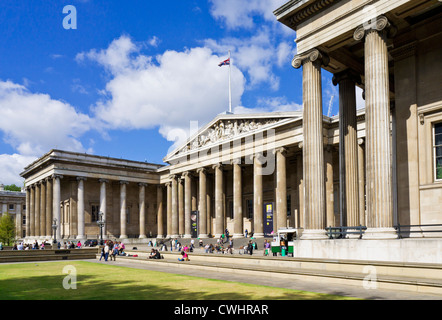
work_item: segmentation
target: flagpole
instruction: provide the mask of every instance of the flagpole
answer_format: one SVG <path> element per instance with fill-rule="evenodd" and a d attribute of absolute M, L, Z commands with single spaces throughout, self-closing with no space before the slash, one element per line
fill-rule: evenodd
<path fill-rule="evenodd" d="M 229 112 L 232 113 L 232 106 L 231 89 L 231 66 L 232 62 L 230 58 L 230 49 L 229 52 Z"/>

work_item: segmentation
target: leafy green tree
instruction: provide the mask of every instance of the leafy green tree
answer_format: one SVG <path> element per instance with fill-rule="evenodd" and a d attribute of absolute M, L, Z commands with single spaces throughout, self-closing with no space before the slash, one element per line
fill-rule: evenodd
<path fill-rule="evenodd" d="M 15 224 L 13 219 L 11 215 L 7 212 L 1 216 L 0 221 L 0 242 L 8 246 L 12 245 L 15 240 L 16 233 L 15 228 Z"/>
<path fill-rule="evenodd" d="M 4 190 L 7 191 L 16 191 L 20 192 L 21 190 L 22 189 L 14 184 L 10 184 L 12 185 L 8 185 L 4 186 Z"/>

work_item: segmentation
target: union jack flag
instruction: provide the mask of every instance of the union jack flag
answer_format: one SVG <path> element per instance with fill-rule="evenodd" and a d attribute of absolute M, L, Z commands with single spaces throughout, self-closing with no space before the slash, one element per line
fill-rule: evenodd
<path fill-rule="evenodd" d="M 222 62 L 218 65 L 220 67 L 226 65 L 230 65 L 230 58 Z"/>

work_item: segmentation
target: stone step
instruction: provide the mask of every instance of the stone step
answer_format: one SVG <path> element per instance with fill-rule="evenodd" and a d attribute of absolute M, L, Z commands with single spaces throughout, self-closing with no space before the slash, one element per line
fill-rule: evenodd
<path fill-rule="evenodd" d="M 406 264 L 385 262 L 341 261 L 335 261 L 316 259 L 306 259 L 283 257 L 262 257 L 262 256 L 210 254 L 192 253 L 188 262 L 178 262 L 179 253 L 161 252 L 165 259 L 160 260 L 147 259 L 148 253 L 138 251 L 127 251 L 128 255 L 138 254 L 137 258 L 120 256 L 116 259 L 125 259 L 143 263 L 163 263 L 169 266 L 175 266 L 181 268 L 190 268 L 206 270 L 213 270 L 217 272 L 233 272 L 259 276 L 283 278 L 289 280 L 303 280 L 320 281 L 331 285 L 336 284 L 347 284 L 366 287 L 375 286 L 379 289 L 401 290 L 424 293 L 442 294 L 442 266 L 425 264 Z"/>

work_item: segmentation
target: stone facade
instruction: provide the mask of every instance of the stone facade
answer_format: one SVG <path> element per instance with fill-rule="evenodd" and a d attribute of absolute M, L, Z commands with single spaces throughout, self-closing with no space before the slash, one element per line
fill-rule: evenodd
<path fill-rule="evenodd" d="M 83 239 L 97 236 L 99 229 L 96 223 L 97 211 L 105 215 L 105 236 L 136 239 L 148 237 L 218 237 L 227 228 L 234 237 L 242 237 L 246 229 L 258 238 L 284 227 L 297 227 L 301 235 L 297 249 L 303 255 L 313 251 L 325 256 L 331 251 L 320 245 L 338 246 L 339 242 L 327 241 L 326 226 L 367 226 L 362 240 L 382 241 L 382 247 L 390 248 L 388 242 L 398 238 L 394 227 L 408 225 L 404 237 L 439 237 L 442 233 L 425 232 L 439 228 L 425 224 L 442 224 L 442 66 L 441 2 L 420 0 L 380 1 L 358 0 L 349 1 L 291 0 L 274 12 L 277 20 L 296 31 L 297 53 L 292 62 L 292 67 L 303 70 L 303 111 L 239 115 L 233 114 L 220 114 L 164 158 L 165 166 L 53 150 L 26 168 L 22 175 L 26 179 L 27 197 L 26 237 L 48 237 L 52 220 L 57 219 L 57 237 Z M 333 73 L 333 84 L 339 87 L 339 116 L 331 118 L 323 116 L 321 74 L 323 69 Z M 347 256 L 351 250 L 363 257 L 361 241 L 353 239 L 334 252 L 346 251 L 340 256 Z M 365 110 L 356 110 L 355 86 L 364 89 Z M 192 216 L 198 211 L 197 235 L 192 235 Z M 272 208 L 272 221 L 267 220 L 266 208 Z"/>
<path fill-rule="evenodd" d="M 16 224 L 16 234 L 19 238 L 25 236 L 25 227 L 26 223 L 25 219 L 26 215 L 26 195 L 24 192 L 20 192 L 8 191 L 4 189 L 4 185 L 0 184 L 0 214 L 10 213 Z"/>

